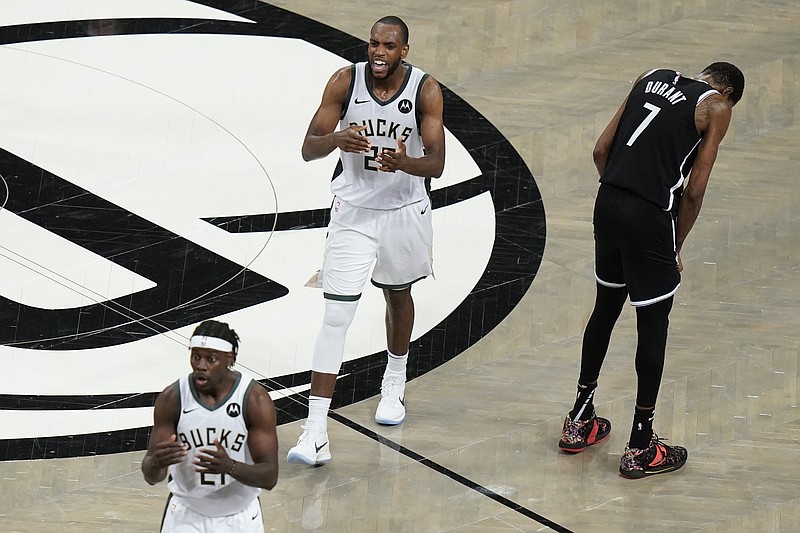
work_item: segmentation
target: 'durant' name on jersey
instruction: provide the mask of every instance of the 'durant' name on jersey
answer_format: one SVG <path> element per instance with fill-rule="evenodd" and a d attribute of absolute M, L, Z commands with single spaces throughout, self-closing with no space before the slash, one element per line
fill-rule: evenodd
<path fill-rule="evenodd" d="M 221 446 L 229 450 L 237 452 L 241 450 L 246 438 L 246 434 L 238 433 L 233 438 L 231 435 L 234 431 L 208 427 L 204 430 L 200 428 L 190 430 L 187 434 L 182 432 L 177 435 L 180 441 L 189 448 L 213 447 L 214 440 L 218 440 Z"/>
<path fill-rule="evenodd" d="M 369 137 L 384 137 L 398 140 L 398 131 L 404 125 L 381 118 L 377 118 L 373 123 L 373 119 L 366 119 L 360 124 L 356 122 L 350 122 L 350 126 L 365 126 L 366 128 L 359 134 Z M 413 131 L 413 128 L 405 126 L 400 132 L 399 136 L 405 144 Z"/>
<path fill-rule="evenodd" d="M 656 94 L 665 98 L 673 105 L 678 103 L 687 99 L 685 95 L 673 85 L 660 81 L 648 81 L 643 92 L 648 93 Z"/>

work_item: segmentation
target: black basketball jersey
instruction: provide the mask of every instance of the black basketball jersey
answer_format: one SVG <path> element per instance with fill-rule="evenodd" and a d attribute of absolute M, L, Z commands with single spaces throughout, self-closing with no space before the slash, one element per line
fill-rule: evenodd
<path fill-rule="evenodd" d="M 613 140 L 606 166 L 600 181 L 628 191 L 656 204 L 664 210 L 672 210 L 676 205 L 676 200 L 682 193 L 684 181 L 689 175 L 701 137 L 695 126 L 695 110 L 697 105 L 710 95 L 717 93 L 710 85 L 702 81 L 684 77 L 679 72 L 665 69 L 657 69 L 648 73 L 632 88 Z"/>

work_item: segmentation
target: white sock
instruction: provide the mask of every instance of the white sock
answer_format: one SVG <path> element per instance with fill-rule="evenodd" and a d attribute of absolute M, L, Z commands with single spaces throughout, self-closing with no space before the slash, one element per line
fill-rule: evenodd
<path fill-rule="evenodd" d="M 384 375 L 390 374 L 402 376 L 405 380 L 406 376 L 406 370 L 408 358 L 408 351 L 405 355 L 399 356 L 387 351 L 388 355 L 387 367 Z"/>
<path fill-rule="evenodd" d="M 327 432 L 327 416 L 331 403 L 331 398 L 328 398 L 310 395 L 308 405 L 309 412 L 308 413 L 308 420 L 312 420 L 316 422 L 323 432 Z"/>

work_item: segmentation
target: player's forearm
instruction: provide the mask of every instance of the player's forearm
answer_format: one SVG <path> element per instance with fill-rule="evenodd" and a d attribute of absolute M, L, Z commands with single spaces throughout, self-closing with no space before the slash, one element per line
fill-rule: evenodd
<path fill-rule="evenodd" d="M 141 466 L 141 471 L 146 482 L 151 485 L 154 485 L 164 480 L 167 475 L 167 467 L 159 468 L 152 464 L 152 459 L 148 454 L 143 460 Z"/>
<path fill-rule="evenodd" d="M 676 229 L 676 250 L 680 252 L 684 242 L 697 219 L 702 205 L 702 199 L 698 200 L 689 197 L 685 197 L 681 199 L 678 211 Z"/>
<path fill-rule="evenodd" d="M 703 142 L 689 177 L 688 183 L 679 201 L 676 228 L 676 248 L 679 252 L 687 236 L 698 218 L 702 205 L 706 189 L 717 153 L 716 146 Z"/>
<path fill-rule="evenodd" d="M 419 158 L 414 158 L 410 157 L 405 161 L 401 170 L 411 175 L 427 178 L 437 178 L 442 175 L 444 167 L 444 158 L 434 154 L 429 154 Z"/>
<path fill-rule="evenodd" d="M 610 149 L 610 141 L 605 133 L 597 142 L 593 150 L 592 156 L 594 164 L 598 172 L 599 176 L 602 176 L 605 170 Z"/>
<path fill-rule="evenodd" d="M 270 490 L 276 485 L 278 477 L 278 463 L 276 462 L 251 464 L 236 462 L 230 475 L 242 483 L 251 486 Z"/>
<path fill-rule="evenodd" d="M 600 153 L 596 151 L 593 154 L 593 160 L 596 168 L 598 172 L 598 175 L 602 177 L 606 165 L 607 157 L 607 152 Z"/>
<path fill-rule="evenodd" d="M 302 146 L 302 156 L 305 161 L 311 161 L 322 158 L 330 154 L 337 146 L 332 132 L 331 134 L 321 135 L 307 135 Z"/>

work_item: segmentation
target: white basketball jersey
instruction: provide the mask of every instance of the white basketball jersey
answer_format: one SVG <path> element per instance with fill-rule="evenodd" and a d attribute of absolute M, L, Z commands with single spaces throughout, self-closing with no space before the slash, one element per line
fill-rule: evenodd
<path fill-rule="evenodd" d="M 218 406 L 211 408 L 200 402 L 190 374 L 179 379 L 180 411 L 177 427 L 177 439 L 189 448 L 187 456 L 181 464 L 169 466 L 170 479 L 168 486 L 171 493 L 189 508 L 203 515 L 212 517 L 227 516 L 240 512 L 260 494 L 260 488 L 246 485 L 225 474 L 199 474 L 192 463 L 200 448 L 213 449 L 216 438 L 231 458 L 242 463 L 253 463 L 247 443 L 248 433 L 244 416 L 244 411 L 249 391 L 255 383 L 251 378 L 244 378 L 240 374 L 228 395 Z"/>
<path fill-rule="evenodd" d="M 340 168 L 331 185 L 333 194 L 350 204 L 373 209 L 394 209 L 418 202 L 426 197 L 424 177 L 412 176 L 402 171 L 390 172 L 380 172 L 375 158 L 383 150 L 396 150 L 398 138 L 405 144 L 407 155 L 418 158 L 424 156 L 424 149 L 419 129 L 419 115 L 418 104 L 421 87 L 429 75 L 406 63 L 407 75 L 400 90 L 388 101 L 383 102 L 373 95 L 366 81 L 368 65 L 365 61 L 351 66 L 352 83 L 343 111 L 340 128 L 344 129 L 352 125 L 367 126 L 361 133 L 370 139 L 372 146 L 370 151 L 363 153 L 340 152 Z"/>

